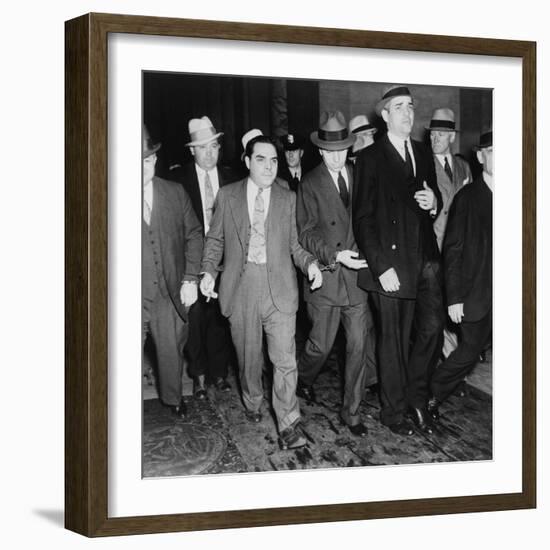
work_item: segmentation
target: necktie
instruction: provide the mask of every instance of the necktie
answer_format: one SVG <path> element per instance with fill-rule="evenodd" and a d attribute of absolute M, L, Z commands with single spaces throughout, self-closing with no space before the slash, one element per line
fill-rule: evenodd
<path fill-rule="evenodd" d="M 408 148 L 407 141 L 404 142 L 405 156 L 405 163 L 407 172 L 410 177 L 414 177 L 414 170 L 411 156 Z"/>
<path fill-rule="evenodd" d="M 266 263 L 265 227 L 264 204 L 262 193 L 263 189 L 259 187 L 255 200 L 248 255 L 248 260 L 255 263 L 260 264 Z"/>
<path fill-rule="evenodd" d="M 204 182 L 205 186 L 205 219 L 206 225 L 210 225 L 211 220 L 213 211 L 214 199 L 214 194 L 212 185 L 209 174 L 206 170 Z"/>
<path fill-rule="evenodd" d="M 151 215 L 152 211 L 150 206 L 144 196 L 143 203 L 143 215 L 144 221 L 148 224 L 146 225 L 150 225 L 151 219 Z"/>
<path fill-rule="evenodd" d="M 447 156 L 445 156 L 444 159 L 444 168 L 445 172 L 449 178 L 452 183 L 453 180 L 453 176 L 451 168 L 449 164 Z"/>
<path fill-rule="evenodd" d="M 300 180 L 299 179 L 297 173 L 298 172 L 295 172 L 292 179 L 292 182 L 290 182 L 291 189 L 294 191 L 296 191 Z"/>
<path fill-rule="evenodd" d="M 340 195 L 342 201 L 345 207 L 347 208 L 349 204 L 349 193 L 343 176 L 341 172 L 339 172 L 337 181 Z"/>

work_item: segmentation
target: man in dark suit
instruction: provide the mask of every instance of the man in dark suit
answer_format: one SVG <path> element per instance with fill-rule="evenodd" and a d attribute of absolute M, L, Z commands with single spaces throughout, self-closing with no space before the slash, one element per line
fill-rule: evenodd
<path fill-rule="evenodd" d="M 156 152 L 161 144 L 153 145 L 146 127 L 143 131 L 143 207 L 142 240 L 142 342 L 144 346 L 148 332 L 154 341 L 157 357 L 159 385 L 159 394 L 163 403 L 171 408 L 173 413 L 181 418 L 185 417 L 186 409 L 182 394 L 183 351 L 188 333 L 188 309 L 197 300 L 197 286 L 203 243 L 202 231 L 188 196 L 179 184 L 155 177 Z"/>
<path fill-rule="evenodd" d="M 284 153 L 285 160 L 279 165 L 278 177 L 286 181 L 292 191 L 296 192 L 299 184 L 308 170 L 303 166 L 304 146 L 304 140 L 299 134 L 289 134 L 282 137 L 281 141 Z"/>
<path fill-rule="evenodd" d="M 458 156 L 452 154 L 451 147 L 455 140 L 458 130 L 456 126 L 454 112 L 448 108 L 439 108 L 434 110 L 429 126 L 425 129 L 429 131 L 436 173 L 437 184 L 442 196 L 443 203 L 438 216 L 433 224 L 439 248 L 441 251 L 449 213 L 455 195 L 462 187 L 472 181 L 471 171 L 467 162 Z M 445 359 L 457 346 L 457 338 L 453 325 L 449 322 L 444 331 L 443 348 L 443 355 Z"/>
<path fill-rule="evenodd" d="M 226 379 L 228 374 L 228 366 L 232 351 L 229 330 L 226 320 L 221 314 L 217 300 L 206 301 L 202 293 L 189 311 L 189 336 L 186 347 L 189 360 L 189 373 L 194 380 L 193 391 L 195 398 L 203 400 L 206 396 L 206 384 L 212 384 L 220 391 L 226 392 L 230 390 L 230 386 Z M 215 199 L 219 189 L 238 178 L 233 178 L 231 172 L 218 166 L 220 147 L 219 139 L 224 134 L 217 131 L 208 117 L 204 116 L 199 119 L 191 119 L 188 124 L 190 140 L 185 146 L 189 148 L 194 161 L 172 172 L 174 179 L 182 184 L 190 198 L 195 212 L 202 226 L 204 235 L 208 234 Z"/>
<path fill-rule="evenodd" d="M 435 371 L 431 381 L 432 398 L 428 406 L 430 412 L 436 420 L 439 415 L 438 408 L 441 402 L 445 400 L 475 365 L 491 334 L 492 326 L 492 205 L 493 183 L 493 156 L 492 131 L 481 135 L 477 155 L 479 161 L 483 167 L 483 172 L 471 184 L 464 187 L 456 194 L 450 211 L 443 248 L 443 252 L 446 292 L 449 316 L 453 322 L 459 324 L 461 336 L 458 346 Z"/>
<path fill-rule="evenodd" d="M 378 342 L 381 394 L 381 422 L 400 435 L 412 434 L 412 429 L 407 419 L 411 419 L 419 430 L 430 433 L 433 429 L 433 422 L 426 410 L 428 395 L 428 374 L 439 357 L 444 317 L 443 311 L 439 252 L 433 228 L 433 223 L 441 207 L 442 201 L 436 182 L 433 156 L 421 143 L 410 140 L 414 119 L 414 108 L 412 96 L 406 86 L 392 86 L 385 91 L 375 110 L 385 121 L 388 129 L 387 134 L 360 153 L 356 166 L 356 201 L 354 213 L 355 236 L 360 250 L 366 257 L 368 268 L 360 271 L 358 277 L 359 286 L 372 293 L 378 317 Z"/>
<path fill-rule="evenodd" d="M 297 225 L 300 244 L 328 267 L 324 277 L 323 287 L 315 291 L 305 288 L 304 295 L 312 327 L 298 363 L 299 380 L 298 395 L 311 400 L 315 400 L 313 384 L 327 358 L 334 343 L 339 326 L 343 325 L 346 342 L 346 354 L 343 402 L 340 415 L 354 436 L 365 437 L 368 429 L 360 420 L 359 407 L 363 396 L 367 375 L 371 377 L 370 384 L 377 381 L 373 361 L 367 373 L 367 339 L 373 323 L 367 300 L 367 293 L 357 286 L 357 270 L 366 268 L 365 259 L 358 259 L 358 251 L 353 234 L 351 215 L 351 199 L 353 192 L 353 177 L 351 168 L 346 164 L 347 150 L 355 140 L 355 136 L 349 134 L 343 113 L 337 112 L 322 112 L 319 129 L 311 134 L 311 140 L 319 149 L 322 163 L 307 174 L 298 188 L 297 199 Z"/>
<path fill-rule="evenodd" d="M 264 332 L 269 357 L 274 367 L 272 401 L 277 421 L 281 449 L 303 447 L 307 442 L 296 428 L 301 418 L 296 393 L 297 374 L 295 354 L 295 320 L 298 303 L 298 295 L 294 264 L 307 274 L 314 289 L 322 285 L 322 275 L 314 257 L 299 245 L 296 232 L 295 205 L 296 197 L 281 180 L 276 180 L 277 166 L 277 153 L 273 141 L 266 136 L 260 135 L 245 143 L 245 161 L 250 177 L 220 189 L 203 254 L 201 292 L 209 299 L 217 297 L 214 287 L 222 257 L 224 261 L 219 288 L 219 300 L 222 313 L 228 317 L 238 360 L 241 387 L 246 416 L 252 422 L 260 422 L 262 418 L 260 411 L 263 399 L 262 376 L 263 357 L 262 344 Z"/>

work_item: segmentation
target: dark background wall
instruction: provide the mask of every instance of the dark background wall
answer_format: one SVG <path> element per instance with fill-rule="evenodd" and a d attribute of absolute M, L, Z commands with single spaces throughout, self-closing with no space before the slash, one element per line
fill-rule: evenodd
<path fill-rule="evenodd" d="M 301 80 L 191 74 L 144 72 L 143 78 L 143 116 L 153 138 L 163 144 L 159 154 L 159 169 L 164 172 L 172 165 L 187 162 L 191 158 L 185 144 L 189 139 L 187 126 L 189 119 L 208 115 L 218 131 L 223 131 L 222 146 L 222 163 L 237 168 L 242 167 L 240 156 L 242 151 L 241 136 L 251 128 L 259 128 L 266 134 L 278 137 L 289 132 L 302 134 L 306 139 L 306 154 L 313 163 L 318 156 L 309 139 L 310 133 L 317 129 L 320 111 L 340 109 L 348 120 L 358 114 L 366 114 L 371 122 L 379 128 L 378 137 L 385 131 L 385 123 L 374 113 L 374 107 L 388 83 Z M 459 153 L 471 162 L 474 171 L 478 167 L 471 149 L 478 141 L 480 133 L 491 127 L 492 117 L 492 91 L 488 89 L 435 86 L 408 84 L 416 104 L 415 124 L 413 132 L 413 139 L 428 140 L 425 128 L 429 123 L 433 109 L 447 106 L 454 110 L 459 131 L 454 146 L 454 152 Z"/>

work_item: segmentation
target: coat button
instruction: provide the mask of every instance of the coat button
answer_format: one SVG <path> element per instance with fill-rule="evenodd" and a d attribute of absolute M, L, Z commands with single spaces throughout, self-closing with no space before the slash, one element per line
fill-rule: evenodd
<path fill-rule="evenodd" d="M 331 221 L 331 225 L 334 226 L 335 225 L 335 221 Z"/>
<path fill-rule="evenodd" d="M 341 243 L 339 242 L 335 245 L 338 247 L 342 246 L 341 245 Z"/>
<path fill-rule="evenodd" d="M 397 222 L 394 218 L 392 221 L 393 222 L 391 223 L 395 225 Z"/>
<path fill-rule="evenodd" d="M 392 250 L 396 250 L 397 248 L 398 247 L 394 244 L 392 244 L 391 248 Z"/>

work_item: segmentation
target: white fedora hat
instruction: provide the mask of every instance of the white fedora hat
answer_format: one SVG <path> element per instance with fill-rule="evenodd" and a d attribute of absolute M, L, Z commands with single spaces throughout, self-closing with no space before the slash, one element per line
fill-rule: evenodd
<path fill-rule="evenodd" d="M 188 124 L 188 128 L 191 141 L 185 144 L 187 147 L 204 145 L 209 142 L 222 136 L 224 132 L 217 132 L 209 118 L 204 116 L 199 119 L 191 119 Z"/>

